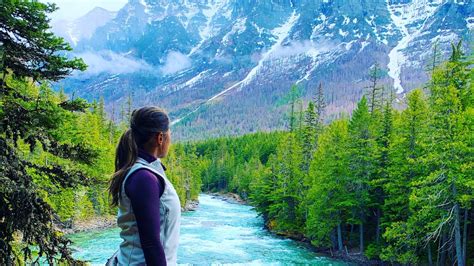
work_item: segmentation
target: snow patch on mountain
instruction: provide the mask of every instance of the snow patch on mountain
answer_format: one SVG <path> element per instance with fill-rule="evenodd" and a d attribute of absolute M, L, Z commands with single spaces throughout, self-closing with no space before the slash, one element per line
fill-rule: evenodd
<path fill-rule="evenodd" d="M 246 26 L 247 18 L 245 17 L 243 18 L 239 18 L 233 26 L 231 30 L 227 33 L 226 33 L 222 39 L 222 43 L 225 45 L 229 44 L 230 42 L 230 38 L 235 34 L 239 34 L 245 31 L 246 30 Z"/>
<path fill-rule="evenodd" d="M 401 84 L 401 67 L 405 64 L 406 58 L 403 50 L 407 48 L 410 42 L 420 35 L 422 29 L 423 29 L 427 19 L 434 13 L 442 1 L 438 1 L 416 0 L 410 3 L 396 4 L 391 4 L 389 0 L 387 0 L 387 6 L 392 22 L 402 35 L 402 37 L 394 48 L 389 53 L 388 74 L 394 81 L 393 85 L 397 92 L 398 93 L 402 93 L 404 89 Z"/>
<path fill-rule="evenodd" d="M 257 74 L 259 70 L 263 65 L 264 62 L 272 58 L 272 54 L 282 48 L 282 43 L 288 36 L 291 30 L 298 19 L 299 15 L 294 10 L 290 17 L 284 24 L 279 27 L 275 28 L 271 31 L 275 38 L 275 42 L 269 50 L 265 52 L 261 59 L 254 68 L 253 67 L 243 80 L 237 82 L 231 86 L 216 94 L 200 105 L 192 111 L 181 117 L 172 121 L 171 125 L 178 123 L 190 115 L 198 111 L 204 104 L 208 104 L 216 100 L 228 92 L 236 88 L 244 86 L 250 83 Z M 226 34 L 225 38 L 239 31 L 243 31 L 245 26 L 246 18 L 245 18 L 238 21 L 233 27 L 230 33 Z"/>
<path fill-rule="evenodd" d="M 147 15 L 148 13 L 149 15 L 150 11 L 149 7 L 145 0 L 140 0 L 140 4 L 144 7 L 144 11 Z"/>
<path fill-rule="evenodd" d="M 189 80 L 183 85 L 187 86 L 191 86 L 197 83 L 204 78 L 206 73 L 210 71 L 210 69 L 206 70 L 201 72 L 200 73 Z"/>
<path fill-rule="evenodd" d="M 312 46 L 307 52 L 306 50 L 305 55 L 311 57 L 311 67 L 305 72 L 304 76 L 295 82 L 295 84 L 299 84 L 304 81 L 308 81 L 317 69 L 321 64 L 330 62 L 332 60 L 336 60 L 342 51 L 341 47 L 345 47 L 349 44 L 342 43 L 338 45 L 328 41 L 320 41 L 317 46 L 314 42 Z M 348 43 L 352 45 L 352 42 Z"/>
<path fill-rule="evenodd" d="M 255 67 L 251 69 L 251 70 L 244 79 L 240 81 L 210 98 L 207 102 L 210 102 L 214 100 L 223 95 L 229 91 L 234 89 L 240 86 L 244 86 L 250 83 L 254 78 L 263 65 L 264 62 L 270 58 L 271 58 L 272 54 L 276 52 L 281 49 L 281 45 L 284 40 L 288 35 L 291 29 L 299 17 L 294 10 L 289 19 L 281 26 L 276 28 L 271 31 L 275 38 L 276 42 L 270 48 L 267 52 L 263 54 L 262 58 Z"/>
<path fill-rule="evenodd" d="M 230 19 L 230 15 L 229 12 L 222 12 L 227 2 L 223 1 L 217 4 L 209 2 L 205 9 L 204 8 L 202 12 L 206 19 L 206 24 L 199 29 L 199 35 L 201 39 L 199 43 L 191 49 L 187 56 L 189 56 L 193 54 L 200 49 L 205 41 L 212 37 L 213 29 L 213 25 L 212 23 L 217 14 L 221 14 Z"/>
<path fill-rule="evenodd" d="M 65 20 L 61 20 L 53 22 L 52 27 L 52 31 L 58 35 L 62 37 L 67 41 L 71 43 L 74 48 L 80 41 L 85 39 L 89 39 L 97 28 L 103 26 L 113 19 L 114 19 L 118 12 L 112 12 L 100 7 L 96 7 L 83 16 L 75 20 L 71 21 Z"/>

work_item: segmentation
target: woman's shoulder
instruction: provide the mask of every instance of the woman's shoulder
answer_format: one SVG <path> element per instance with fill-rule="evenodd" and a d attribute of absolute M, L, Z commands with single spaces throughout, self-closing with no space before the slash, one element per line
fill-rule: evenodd
<path fill-rule="evenodd" d="M 126 181 L 125 186 L 125 191 L 128 195 L 130 191 L 135 191 L 136 188 L 139 191 L 145 188 L 151 189 L 157 186 L 160 192 L 160 197 L 164 190 L 165 183 L 162 177 L 151 170 L 146 168 L 140 168 L 130 174 Z"/>

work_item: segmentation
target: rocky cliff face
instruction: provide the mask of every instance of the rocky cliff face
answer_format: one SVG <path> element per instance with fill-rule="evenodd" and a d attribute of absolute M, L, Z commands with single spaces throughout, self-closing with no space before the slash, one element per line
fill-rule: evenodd
<path fill-rule="evenodd" d="M 318 84 L 322 83 L 328 104 L 326 116 L 330 118 L 351 110 L 367 86 L 368 69 L 378 62 L 387 73 L 381 82 L 397 91 L 400 95 L 422 84 L 427 79 L 426 72 L 434 44 L 438 43 L 442 52 L 447 52 L 451 42 L 469 38 L 474 25 L 474 3 L 470 0 L 386 0 L 310 0 L 275 1 L 265 0 L 131 0 L 108 23 L 96 29 L 92 35 L 78 40 L 76 53 L 84 57 L 91 67 L 89 71 L 75 76 L 63 82 L 66 89 L 86 98 L 93 99 L 103 96 L 109 104 L 108 109 L 118 117 L 120 107 L 131 96 L 134 107 L 150 104 L 166 107 L 174 121 L 174 129 L 176 137 L 184 139 L 243 133 L 284 127 L 286 106 L 281 101 L 293 83 L 299 84 L 304 100 L 312 97 Z"/>

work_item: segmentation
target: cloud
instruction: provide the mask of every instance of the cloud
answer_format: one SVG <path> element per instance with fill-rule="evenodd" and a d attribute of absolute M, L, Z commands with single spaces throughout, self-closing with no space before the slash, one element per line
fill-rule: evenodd
<path fill-rule="evenodd" d="M 76 55 L 81 58 L 82 58 L 88 67 L 85 73 L 92 75 L 99 74 L 105 72 L 113 74 L 120 74 L 131 73 L 141 71 L 151 71 L 154 69 L 150 65 L 143 60 L 136 59 L 109 51 L 103 51 L 99 52 L 86 52 Z"/>
<path fill-rule="evenodd" d="M 250 59 L 252 63 L 258 63 L 262 58 L 263 54 L 260 52 L 254 52 L 256 53 L 252 53 L 250 56 Z"/>
<path fill-rule="evenodd" d="M 280 46 L 275 50 L 274 50 L 270 56 L 272 58 L 290 57 L 291 56 L 305 53 L 314 48 L 316 48 L 315 47 L 314 43 L 309 40 L 306 40 L 302 41 L 293 41 L 288 44 L 288 45 L 284 46 Z"/>
<path fill-rule="evenodd" d="M 232 57 L 227 55 L 216 55 L 214 58 L 218 63 L 223 64 L 232 64 L 233 60 L 232 62 Z"/>
<path fill-rule="evenodd" d="M 276 59 L 285 57 L 289 57 L 306 53 L 310 54 L 319 53 L 331 50 L 331 47 L 335 47 L 335 44 L 327 40 L 320 39 L 317 42 L 309 40 L 296 41 L 292 41 L 284 46 L 279 46 L 274 49 L 268 56 L 269 59 Z"/>
<path fill-rule="evenodd" d="M 191 62 L 190 58 L 180 52 L 172 51 L 170 52 L 169 52 L 165 60 L 164 64 L 160 69 L 163 74 L 166 75 L 172 74 L 185 69 L 191 67 Z"/>

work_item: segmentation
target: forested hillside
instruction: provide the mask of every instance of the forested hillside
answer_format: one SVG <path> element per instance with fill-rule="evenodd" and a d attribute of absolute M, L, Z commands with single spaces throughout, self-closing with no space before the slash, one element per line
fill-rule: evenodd
<path fill-rule="evenodd" d="M 315 90 L 315 99 L 309 103 L 304 112 L 298 112 L 302 103 L 292 96 L 288 132 L 261 133 L 235 138 L 210 139 L 199 143 L 196 150 L 199 160 L 210 161 L 202 177 L 204 190 L 236 192 L 250 201 L 264 218 L 269 229 L 279 234 L 299 239 L 308 239 L 316 248 L 327 249 L 336 254 L 363 254 L 369 258 L 402 264 L 471 265 L 474 261 L 474 181 L 473 164 L 474 80 L 473 61 L 463 56 L 459 45 L 453 45 L 450 59 L 431 70 L 432 77 L 425 87 L 410 92 L 403 103 L 407 107 L 402 111 L 393 108 L 394 103 L 391 94 L 375 83 L 367 95 L 360 100 L 352 115 L 323 124 L 325 106 L 321 91 Z M 291 95 L 295 95 L 293 87 Z"/>

